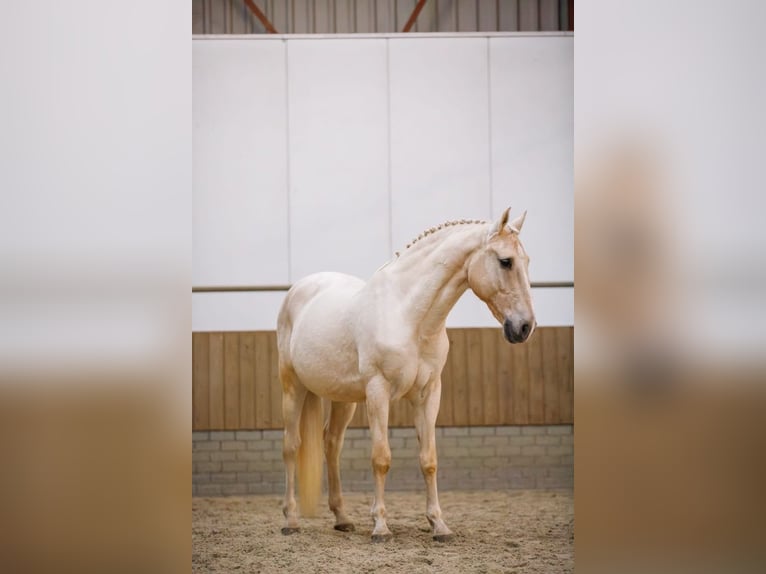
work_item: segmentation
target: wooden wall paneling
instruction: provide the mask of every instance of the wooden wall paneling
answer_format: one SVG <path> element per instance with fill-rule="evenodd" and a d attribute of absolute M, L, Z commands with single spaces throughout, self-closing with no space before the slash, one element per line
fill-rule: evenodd
<path fill-rule="evenodd" d="M 255 405 L 256 424 L 257 428 L 272 428 L 271 422 L 272 418 L 271 413 L 272 407 L 271 403 L 270 382 L 270 361 L 268 339 L 268 334 L 265 332 L 255 332 L 255 367 L 257 386 L 256 384 Z"/>
<path fill-rule="evenodd" d="M 239 363 L 240 395 L 239 400 L 240 426 L 244 429 L 256 429 L 255 404 L 256 380 L 255 373 L 255 337 L 253 333 L 241 333 L 239 340 Z"/>
<path fill-rule="evenodd" d="M 508 344 L 507 350 L 506 361 L 510 367 L 512 388 L 513 388 L 511 407 L 506 411 L 507 415 L 506 421 L 514 421 L 514 424 L 526 424 L 530 423 L 529 404 L 530 385 L 529 374 L 529 365 L 527 348 L 523 346 Z"/>
<path fill-rule="evenodd" d="M 437 425 L 443 426 L 526 424 L 564 424 L 573 422 L 573 343 L 574 331 L 572 327 L 539 328 L 526 344 L 518 345 L 507 344 L 498 329 L 454 329 L 449 331 L 450 353 L 442 375 L 441 407 Z M 192 426 L 194 430 L 247 429 L 282 428 L 281 403 L 281 386 L 278 375 L 278 353 L 275 332 L 193 333 Z M 389 421 L 391 427 L 410 427 L 414 421 L 413 409 L 406 398 L 392 403 Z M 367 428 L 366 405 L 362 402 L 358 406 L 350 427 Z"/>
<path fill-rule="evenodd" d="M 560 381 L 560 393 L 559 397 L 560 405 L 560 422 L 565 423 L 573 423 L 573 358 L 574 354 L 573 327 L 556 328 L 557 349 L 556 358 L 558 362 Z"/>
<path fill-rule="evenodd" d="M 475 426 L 484 424 L 483 368 L 482 362 L 481 329 L 466 329 L 466 375 L 468 386 L 469 425 Z"/>
<path fill-rule="evenodd" d="M 271 403 L 269 425 L 273 428 L 283 428 L 282 403 L 282 388 L 279 376 L 279 356 L 277 344 L 276 332 L 268 332 L 267 334 L 269 353 L 270 370 L 269 385 L 270 405 Z"/>
<path fill-rule="evenodd" d="M 389 427 L 410 427 L 414 425 L 414 413 L 411 404 L 405 397 L 392 403 L 390 412 L 389 423 Z"/>
<path fill-rule="evenodd" d="M 481 364 L 483 389 L 482 389 L 484 416 L 483 424 L 488 425 L 502 424 L 503 417 L 499 414 L 504 411 L 501 397 L 502 393 L 501 383 L 498 378 L 498 345 L 506 343 L 498 335 L 498 330 L 492 329 L 480 329 L 481 343 Z"/>
<path fill-rule="evenodd" d="M 220 430 L 224 428 L 224 387 L 223 372 L 224 354 L 223 333 L 210 333 L 209 338 L 209 428 L 215 430 Z"/>
<path fill-rule="evenodd" d="M 557 354 L 558 354 L 556 333 L 556 329 L 545 329 L 540 331 L 542 360 L 543 381 L 544 395 L 543 393 L 544 416 L 544 420 L 546 424 L 553 424 L 560 421 L 560 386 L 561 376 L 558 366 Z"/>
<path fill-rule="evenodd" d="M 240 429 L 239 422 L 240 387 L 239 374 L 239 333 L 228 332 L 224 334 L 224 429 Z"/>
<path fill-rule="evenodd" d="M 442 426 L 452 426 L 453 422 L 453 381 L 450 357 L 448 356 L 441 374 L 441 382 L 442 386 L 441 391 L 440 411 L 437 420 L 437 425 Z M 452 347 L 449 352 L 452 353 Z"/>
<path fill-rule="evenodd" d="M 543 377 L 542 332 L 536 330 L 524 345 L 526 347 L 528 362 L 529 406 L 529 419 L 527 422 L 531 424 L 544 424 L 544 381 Z"/>
<path fill-rule="evenodd" d="M 455 330 L 450 333 L 451 344 L 450 357 L 452 377 L 452 387 L 453 425 L 458 426 L 465 426 L 469 424 L 468 383 L 467 379 L 466 358 L 466 330 Z"/>
<path fill-rule="evenodd" d="M 193 409 L 192 430 L 203 430 L 209 428 L 209 337 L 208 333 L 192 333 L 193 351 L 192 389 Z"/>

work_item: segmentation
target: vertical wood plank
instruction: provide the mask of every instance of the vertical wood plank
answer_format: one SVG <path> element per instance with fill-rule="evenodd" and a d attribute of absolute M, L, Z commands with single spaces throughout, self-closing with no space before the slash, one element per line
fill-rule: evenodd
<path fill-rule="evenodd" d="M 557 347 L 557 327 L 552 327 L 541 331 L 542 349 L 542 364 L 544 391 L 544 419 L 547 424 L 556 424 L 560 422 L 560 382 L 562 377 L 558 370 Z"/>
<path fill-rule="evenodd" d="M 466 329 L 466 345 L 467 349 L 466 358 L 466 365 L 468 388 L 469 424 L 474 426 L 483 424 L 484 420 L 483 408 L 484 406 L 482 361 L 481 334 L 480 329 Z"/>
<path fill-rule="evenodd" d="M 230 30 L 230 33 L 235 34 L 243 34 L 252 33 L 253 28 L 253 24 L 251 21 L 251 12 L 242 1 L 236 3 L 229 1 L 227 11 Z"/>
<path fill-rule="evenodd" d="M 456 0 L 440 1 L 437 0 L 435 3 L 437 7 L 437 14 L 438 32 L 454 32 L 458 31 L 457 26 L 457 5 Z"/>
<path fill-rule="evenodd" d="M 412 408 L 408 400 L 403 398 L 391 404 L 391 408 L 389 420 L 389 427 L 411 427 L 414 423 L 414 416 Z"/>
<path fill-rule="evenodd" d="M 400 405 L 402 402 L 402 400 L 398 400 L 390 403 L 389 406 L 389 415 L 388 426 L 391 428 L 402 426 L 400 423 L 400 412 L 401 410 Z"/>
<path fill-rule="evenodd" d="M 267 332 L 267 343 L 269 351 L 270 365 L 269 396 L 270 396 L 269 422 L 269 427 L 274 429 L 283 428 L 282 403 L 282 391 L 281 382 L 279 376 L 279 356 L 277 344 L 276 332 Z"/>
<path fill-rule="evenodd" d="M 319 34 L 330 34 L 334 33 L 334 28 L 332 0 L 313 0 L 314 9 L 313 14 L 312 33 Z"/>
<path fill-rule="evenodd" d="M 375 31 L 375 27 L 374 0 L 359 0 L 354 2 L 355 32 L 358 33 L 371 33 Z"/>
<path fill-rule="evenodd" d="M 209 428 L 212 430 L 220 430 L 224 429 L 224 354 L 223 333 L 209 333 Z"/>
<path fill-rule="evenodd" d="M 366 409 L 366 403 L 363 401 L 357 403 L 357 406 L 353 420 L 355 428 L 367 428 L 369 427 Z"/>
<path fill-rule="evenodd" d="M 521 0 L 498 0 L 498 31 L 519 31 L 519 7 L 518 2 Z"/>
<path fill-rule="evenodd" d="M 539 24 L 538 0 L 518 0 L 519 4 L 519 31 L 539 31 Z"/>
<path fill-rule="evenodd" d="M 291 8 L 290 12 L 291 22 L 291 33 L 298 34 L 304 34 L 311 33 L 312 18 L 309 9 L 310 0 L 291 0 Z"/>
<path fill-rule="evenodd" d="M 540 25 L 539 29 L 542 31 L 555 31 L 559 30 L 560 15 L 559 10 L 560 0 L 539 0 L 540 4 Z"/>
<path fill-rule="evenodd" d="M 456 0 L 457 6 L 457 32 L 474 32 L 478 30 L 478 12 L 481 3 L 476 0 Z"/>
<path fill-rule="evenodd" d="M 478 31 L 485 32 L 495 32 L 500 30 L 498 23 L 497 2 L 477 2 L 478 16 Z"/>
<path fill-rule="evenodd" d="M 375 14 L 376 30 L 377 33 L 388 33 L 401 32 L 396 27 L 395 11 L 396 5 L 396 0 L 390 0 L 388 1 L 379 1 L 375 2 L 376 16 Z"/>
<path fill-rule="evenodd" d="M 512 346 L 506 341 L 502 335 L 498 335 L 498 341 L 496 345 L 497 360 L 497 377 L 501 399 L 498 404 L 498 410 L 499 424 L 514 424 L 514 407 L 515 403 L 514 390 L 515 381 L 512 369 Z"/>
<path fill-rule="evenodd" d="M 240 428 L 248 430 L 252 429 L 256 429 L 255 408 L 255 389 L 256 383 L 255 378 L 254 347 L 255 343 L 253 333 L 248 332 L 240 334 L 239 345 L 239 366 L 240 388 Z"/>
<path fill-rule="evenodd" d="M 573 423 L 573 358 L 574 352 L 573 343 L 573 327 L 561 327 L 557 329 L 557 355 L 560 377 L 561 377 L 559 398 L 560 404 L 560 423 Z"/>
<path fill-rule="evenodd" d="M 290 21 L 289 19 L 290 3 L 286 1 L 271 2 L 271 11 L 266 13 L 275 29 L 281 34 L 291 33 Z"/>
<path fill-rule="evenodd" d="M 529 374 L 528 378 L 529 384 L 529 418 L 528 423 L 533 424 L 543 424 L 545 420 L 544 415 L 544 386 L 542 356 L 542 331 L 535 331 L 525 344 L 527 352 Z"/>
<path fill-rule="evenodd" d="M 441 374 L 441 394 L 440 409 L 437 421 L 438 426 L 453 426 L 453 388 L 454 384 L 452 374 L 450 356 L 452 352 L 452 330 L 448 328 L 448 337 L 450 341 L 450 350 L 448 356 Z"/>
<path fill-rule="evenodd" d="M 192 389 L 193 411 L 192 430 L 206 430 L 210 428 L 209 423 L 209 338 L 208 333 L 192 333 L 193 352 Z"/>
<path fill-rule="evenodd" d="M 204 0 L 192 0 L 192 34 L 200 34 L 204 33 Z"/>
<path fill-rule="evenodd" d="M 225 0 L 210 0 L 210 27 L 208 33 L 213 34 L 223 34 L 227 33 L 225 10 Z"/>
<path fill-rule="evenodd" d="M 230 332 L 224 333 L 224 424 L 225 428 L 234 430 L 239 428 L 239 414 L 240 392 L 239 369 L 239 338 L 238 333 Z"/>
<path fill-rule="evenodd" d="M 457 329 L 452 332 L 453 345 L 450 350 L 451 369 L 453 377 L 453 424 L 457 426 L 465 426 L 469 424 L 468 394 L 468 386 L 466 364 L 466 339 L 465 330 L 461 329 Z"/>
<path fill-rule="evenodd" d="M 365 403 L 363 402 L 359 402 L 355 411 L 355 413 L 348 427 L 355 428 L 362 428 L 365 426 L 363 418 L 363 412 L 366 408 Z"/>
<path fill-rule="evenodd" d="M 492 329 L 480 329 L 481 343 L 481 363 L 483 390 L 482 394 L 484 402 L 483 409 L 483 425 L 501 425 L 499 413 L 502 412 L 500 385 L 498 379 L 497 349 L 498 341 L 498 330 Z"/>
<path fill-rule="evenodd" d="M 354 29 L 355 23 L 355 0 L 335 0 L 335 33 L 353 33 L 357 31 Z"/>
<path fill-rule="evenodd" d="M 510 364 L 513 389 L 513 399 L 511 407 L 508 411 L 509 424 L 527 424 L 530 422 L 529 403 L 529 366 L 527 348 L 523 345 L 509 345 L 508 346 L 509 351 L 508 358 Z"/>
<path fill-rule="evenodd" d="M 270 362 L 267 333 L 262 332 L 254 332 L 255 348 L 254 356 L 255 368 L 255 378 L 256 382 L 255 391 L 255 410 L 256 426 L 262 429 L 271 428 L 271 408 L 270 385 Z"/>

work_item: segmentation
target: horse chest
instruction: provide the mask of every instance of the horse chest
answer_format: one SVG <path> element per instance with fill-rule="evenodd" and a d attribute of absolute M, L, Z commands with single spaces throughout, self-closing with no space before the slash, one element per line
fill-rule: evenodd
<path fill-rule="evenodd" d="M 376 354 L 378 358 L 377 365 L 380 372 L 390 384 L 392 401 L 413 393 L 418 393 L 424 389 L 440 374 L 444 359 L 441 349 L 430 346 L 420 346 L 410 343 L 396 345 L 379 345 Z"/>

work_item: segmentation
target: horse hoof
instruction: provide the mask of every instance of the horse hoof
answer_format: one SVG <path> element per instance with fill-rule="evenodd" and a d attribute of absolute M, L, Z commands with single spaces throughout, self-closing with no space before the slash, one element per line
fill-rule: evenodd
<path fill-rule="evenodd" d="M 289 535 L 294 534 L 300 532 L 300 528 L 298 527 L 283 527 L 280 532 L 284 535 Z"/>
<path fill-rule="evenodd" d="M 355 527 L 353 523 L 341 523 L 343 524 L 338 524 L 334 525 L 334 529 L 339 531 L 346 532 L 351 532 L 355 531 Z"/>
<path fill-rule="evenodd" d="M 375 543 L 381 543 L 389 541 L 393 538 L 393 535 L 390 533 L 386 534 L 373 534 L 371 538 L 372 542 Z"/>
<path fill-rule="evenodd" d="M 450 533 L 451 534 L 442 534 L 434 535 L 433 538 L 434 541 L 442 543 L 450 542 L 455 539 L 454 538 L 454 534 Z"/>

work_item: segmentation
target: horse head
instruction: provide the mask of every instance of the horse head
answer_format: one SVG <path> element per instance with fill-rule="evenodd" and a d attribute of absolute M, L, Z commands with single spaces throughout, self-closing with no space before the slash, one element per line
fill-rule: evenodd
<path fill-rule="evenodd" d="M 505 338 L 511 343 L 518 343 L 526 341 L 535 328 L 536 324 L 528 272 L 529 259 L 519 238 L 527 211 L 509 224 L 510 207 L 491 225 L 484 242 L 468 261 L 468 286 L 487 306 L 503 327 Z"/>

